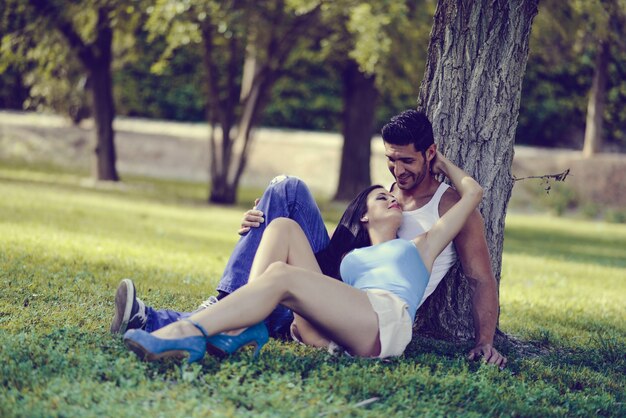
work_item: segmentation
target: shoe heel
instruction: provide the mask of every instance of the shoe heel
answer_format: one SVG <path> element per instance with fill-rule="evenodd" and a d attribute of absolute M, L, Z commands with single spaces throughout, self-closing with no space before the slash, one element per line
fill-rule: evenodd
<path fill-rule="evenodd" d="M 242 347 L 251 345 L 255 346 L 254 356 L 257 357 L 263 346 L 268 342 L 269 338 L 268 332 L 265 323 L 261 322 L 258 324 L 250 327 L 237 335 L 218 334 L 206 337 L 207 349 L 210 353 L 231 354 L 237 351 Z"/>
<path fill-rule="evenodd" d="M 206 352 L 206 349 L 202 350 L 194 350 L 190 349 L 189 351 L 188 349 L 189 355 L 187 361 L 189 364 L 202 360 Z"/>
<path fill-rule="evenodd" d="M 255 348 L 254 353 L 254 358 L 258 357 L 264 345 L 269 341 L 269 337 L 267 331 L 267 329 L 262 322 L 261 325 L 257 326 L 257 333 L 259 334 L 254 341 Z"/>

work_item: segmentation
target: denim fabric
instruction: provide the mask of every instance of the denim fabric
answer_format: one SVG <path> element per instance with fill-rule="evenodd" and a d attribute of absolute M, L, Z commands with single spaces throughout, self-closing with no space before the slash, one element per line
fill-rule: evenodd
<path fill-rule="evenodd" d="M 274 178 L 260 200 L 256 208 L 264 213 L 265 221 L 260 227 L 251 229 L 247 234 L 240 238 L 229 259 L 217 289 L 230 293 L 247 283 L 253 260 L 265 229 L 270 222 L 279 217 L 289 217 L 298 223 L 307 237 L 314 253 L 324 249 L 329 244 L 329 238 L 318 207 L 305 183 L 296 177 L 288 177 L 283 175 Z"/>
<path fill-rule="evenodd" d="M 314 252 L 318 252 L 326 247 L 329 242 L 329 236 L 322 219 L 321 214 L 306 184 L 301 180 L 295 177 L 281 175 L 273 179 L 261 198 L 256 208 L 264 213 L 265 222 L 258 228 L 253 228 L 238 241 L 228 261 L 216 290 L 231 293 L 248 282 L 248 278 L 252 263 L 266 226 L 273 220 L 280 217 L 287 217 L 297 222 L 305 233 Z M 147 306 L 147 316 L 146 331 L 151 332 L 179 319 L 184 318 L 192 314 L 166 310 L 156 310 Z M 265 321 L 272 336 L 286 335 L 293 316 L 290 310 L 280 305 Z"/>
<path fill-rule="evenodd" d="M 186 318 L 190 316 L 197 311 L 191 312 L 181 312 L 170 310 L 157 310 L 151 307 L 146 305 L 146 312 L 147 320 L 145 326 L 145 331 L 152 332 L 157 330 L 173 322 Z"/>

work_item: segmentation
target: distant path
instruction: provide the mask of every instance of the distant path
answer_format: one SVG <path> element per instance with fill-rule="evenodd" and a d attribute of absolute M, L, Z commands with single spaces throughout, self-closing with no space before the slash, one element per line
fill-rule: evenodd
<path fill-rule="evenodd" d="M 121 174 L 135 174 L 207 182 L 209 167 L 208 125 L 204 123 L 187 123 L 129 118 L 117 118 L 115 122 L 118 168 Z M 315 192 L 330 197 L 337 189 L 342 139 L 338 133 L 311 132 L 282 129 L 260 128 L 256 132 L 249 159 L 242 181 L 245 185 L 263 187 L 277 174 L 285 173 L 302 177 Z M 50 161 L 56 164 L 88 168 L 91 162 L 94 137 L 91 121 L 86 121 L 79 127 L 72 126 L 68 120 L 58 116 L 33 113 L 0 111 L 0 158 L 20 158 L 36 161 Z M 604 196 L 603 187 L 612 187 L 609 202 L 626 202 L 626 193 L 614 193 L 615 184 L 623 190 L 626 160 L 623 154 L 603 154 L 592 163 L 582 160 L 579 151 L 516 146 L 512 173 L 519 177 L 557 172 L 565 168 L 572 168 L 577 187 L 584 193 L 601 188 L 600 194 Z M 372 142 L 371 170 L 373 183 L 389 184 L 391 179 L 386 166 L 381 139 L 376 136 Z M 596 192 L 592 198 L 602 201 Z M 621 175 L 614 175 L 617 169 Z"/>
<path fill-rule="evenodd" d="M 135 174 L 207 182 L 209 175 L 209 129 L 207 124 L 148 120 L 142 119 L 117 118 L 115 122 L 118 168 L 121 174 Z M 243 184 L 264 187 L 276 174 L 287 173 L 304 178 L 314 191 L 330 196 L 336 189 L 342 137 L 338 134 L 262 128 L 257 130 L 246 169 L 242 179 Z M 54 115 L 0 111 L 0 157 L 16 157 L 36 161 L 51 161 L 56 164 L 89 167 L 95 139 L 90 120 L 82 123 L 80 127 L 73 126 L 64 118 Z"/>

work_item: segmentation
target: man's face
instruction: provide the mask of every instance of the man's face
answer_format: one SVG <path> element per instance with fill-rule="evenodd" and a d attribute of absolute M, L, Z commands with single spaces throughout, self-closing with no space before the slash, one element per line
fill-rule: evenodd
<path fill-rule="evenodd" d="M 403 190 L 411 190 L 417 187 L 422 182 L 429 172 L 429 166 L 430 160 L 424 157 L 424 153 L 416 150 L 413 144 L 405 145 L 396 145 L 384 142 L 388 168 L 395 179 L 398 187 Z M 425 153 L 429 156 L 430 147 Z"/>

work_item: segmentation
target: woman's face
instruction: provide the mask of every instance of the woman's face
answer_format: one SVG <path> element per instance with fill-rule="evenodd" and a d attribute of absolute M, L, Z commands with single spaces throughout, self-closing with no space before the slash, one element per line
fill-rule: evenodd
<path fill-rule="evenodd" d="M 360 220 L 367 222 L 371 225 L 382 224 L 389 222 L 398 228 L 402 220 L 402 208 L 394 196 L 389 192 L 383 188 L 376 188 L 369 193 L 367 200 L 367 213 Z"/>

